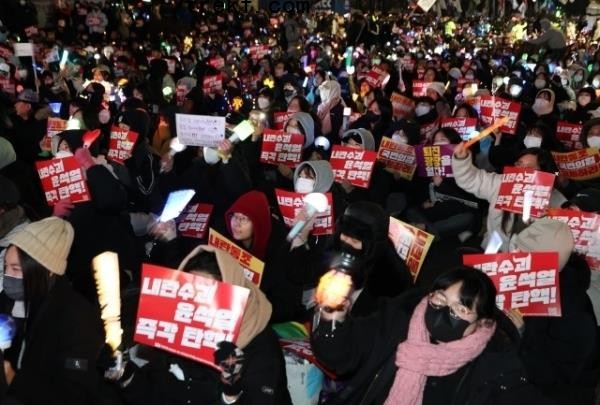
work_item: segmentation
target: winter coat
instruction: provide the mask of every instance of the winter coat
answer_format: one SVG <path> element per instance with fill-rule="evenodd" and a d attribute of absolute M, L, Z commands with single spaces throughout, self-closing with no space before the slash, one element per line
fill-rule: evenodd
<path fill-rule="evenodd" d="M 452 166 L 455 180 L 457 185 L 466 191 L 473 194 L 478 198 L 486 200 L 490 203 L 487 219 L 487 233 L 481 245 L 486 246 L 487 242 L 493 231 L 497 231 L 502 239 L 501 251 L 508 251 L 508 243 L 512 235 L 504 232 L 502 224 L 503 221 L 504 211 L 494 207 L 498 196 L 500 185 L 502 181 L 502 174 L 490 173 L 475 167 L 469 154 L 465 159 L 459 159 L 453 156 L 452 161 Z M 557 190 L 553 189 L 550 200 L 549 207 L 560 207 L 566 200 L 564 196 Z M 515 221 L 515 215 L 511 214 L 508 229 L 511 229 Z"/>
<path fill-rule="evenodd" d="M 135 371 L 132 381 L 121 392 L 128 405 L 221 405 L 219 373 L 214 368 L 175 356 L 161 353 L 142 368 Z M 288 391 L 284 360 L 274 332 L 268 326 L 243 349 L 245 358 L 242 374 L 243 393 L 236 404 L 272 405 L 286 405 L 291 403 Z M 168 370 L 172 364 L 178 365 L 184 373 L 184 381 L 180 381 Z"/>
<path fill-rule="evenodd" d="M 371 316 L 362 318 L 351 317 L 342 323 L 337 322 L 335 331 L 331 332 L 331 322 L 321 322 L 312 336 L 313 349 L 319 361 L 339 376 L 349 376 L 350 380 L 346 388 L 328 404 L 383 404 L 394 380 L 397 369 L 394 363 L 397 345 L 406 339 L 410 320 L 413 310 L 423 296 L 423 292 L 413 291 L 385 302 L 377 312 Z M 424 405 L 442 404 L 497 405 L 504 404 L 517 405 L 551 403 L 539 400 L 539 394 L 527 383 L 527 377 L 517 353 L 516 342 L 516 330 L 507 318 L 502 317 L 492 338 L 484 350 L 477 358 L 449 376 L 427 378 L 423 401 Z"/>
<path fill-rule="evenodd" d="M 26 405 L 70 405 L 93 404 L 97 397 L 99 377 L 96 371 L 96 357 L 103 343 L 103 333 L 100 320 L 94 308 L 72 289 L 67 279 L 57 276 L 55 284 L 44 302 L 36 313 L 35 318 L 28 323 L 25 339 L 25 348 L 21 364 L 8 390 L 8 397 L 13 398 Z"/>

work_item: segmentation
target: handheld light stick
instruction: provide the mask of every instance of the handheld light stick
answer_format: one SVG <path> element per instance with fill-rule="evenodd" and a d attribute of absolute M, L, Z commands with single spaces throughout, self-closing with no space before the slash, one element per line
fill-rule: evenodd
<path fill-rule="evenodd" d="M 303 197 L 305 211 L 307 216 L 306 220 L 301 220 L 296 223 L 289 232 L 286 238 L 287 241 L 291 242 L 305 227 L 310 220 L 318 213 L 322 213 L 326 211 L 328 207 L 328 202 L 327 198 L 324 194 L 320 193 L 310 193 Z"/>
<path fill-rule="evenodd" d="M 508 117 L 503 117 L 498 119 L 491 125 L 483 130 L 476 136 L 467 141 L 464 148 L 468 148 L 481 140 L 492 133 L 495 130 L 505 125 L 508 121 Z"/>

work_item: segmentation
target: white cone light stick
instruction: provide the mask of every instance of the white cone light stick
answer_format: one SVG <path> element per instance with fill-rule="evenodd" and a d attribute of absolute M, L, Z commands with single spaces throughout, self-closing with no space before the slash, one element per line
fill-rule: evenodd
<path fill-rule="evenodd" d="M 325 212 L 329 206 L 327 198 L 324 194 L 320 193 L 310 193 L 303 197 L 304 205 L 307 216 L 306 220 L 301 220 L 296 223 L 292 228 L 286 237 L 287 241 L 292 241 L 300 233 L 315 214 Z"/>
<path fill-rule="evenodd" d="M 190 189 L 185 189 L 172 192 L 169 195 L 167 201 L 159 218 L 159 222 L 167 222 L 178 217 L 184 209 L 188 204 L 195 194 L 195 191 Z"/>
<path fill-rule="evenodd" d="M 120 316 L 121 305 L 118 255 L 113 252 L 104 252 L 94 258 L 92 262 L 98 295 L 99 302 L 101 309 L 101 317 L 103 321 L 106 337 L 106 342 L 115 353 L 121 344 L 123 331 L 121 327 Z"/>

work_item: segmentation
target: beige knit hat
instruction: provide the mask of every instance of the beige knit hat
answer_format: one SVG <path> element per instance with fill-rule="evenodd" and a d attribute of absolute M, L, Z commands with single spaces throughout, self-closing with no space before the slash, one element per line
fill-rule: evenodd
<path fill-rule="evenodd" d="M 60 275 L 64 275 L 67 264 L 67 260 L 74 236 L 74 230 L 70 223 L 57 217 L 50 217 L 39 221 L 31 223 L 11 238 L 9 243 L 18 247 L 51 272 Z"/>

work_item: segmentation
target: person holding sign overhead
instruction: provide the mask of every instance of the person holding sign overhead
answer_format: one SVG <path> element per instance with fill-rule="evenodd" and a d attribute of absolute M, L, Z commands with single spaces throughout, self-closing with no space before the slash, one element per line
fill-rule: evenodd
<path fill-rule="evenodd" d="M 471 193 L 477 197 L 486 200 L 491 204 L 487 215 L 487 232 L 482 244 L 482 248 L 486 246 L 493 232 L 496 231 L 502 240 L 500 251 L 508 251 L 510 239 L 528 226 L 527 218 L 523 220 L 523 216 L 498 209 L 493 205 L 498 201 L 499 189 L 503 178 L 501 174 L 487 172 L 474 166 L 470 157 L 470 153 L 464 142 L 457 145 L 454 151 L 452 162 L 453 171 L 457 185 L 466 191 Z M 519 168 L 533 169 L 548 173 L 556 173 L 558 170 L 549 152 L 538 148 L 530 148 L 523 151 L 516 161 L 515 166 Z M 558 190 L 552 189 L 549 202 L 549 207 L 559 207 L 567 200 Z"/>

